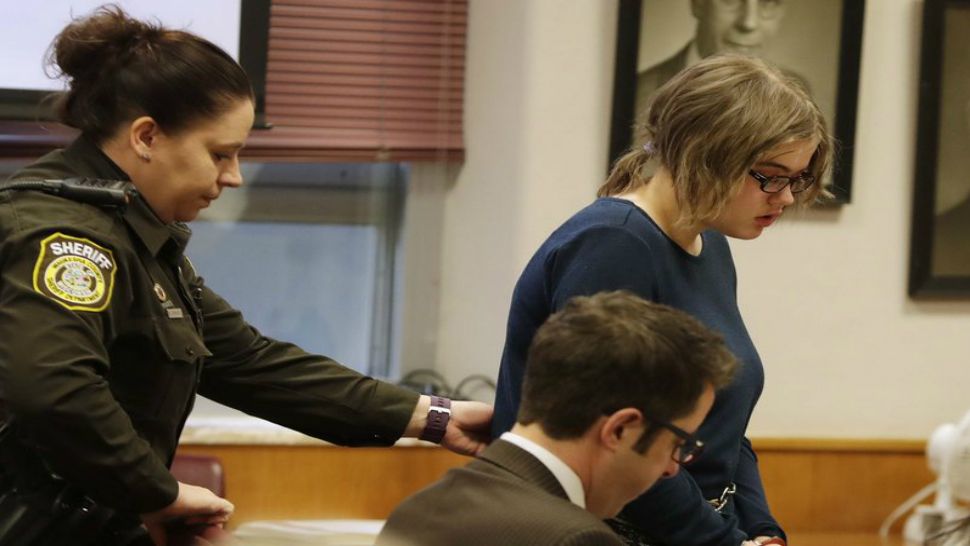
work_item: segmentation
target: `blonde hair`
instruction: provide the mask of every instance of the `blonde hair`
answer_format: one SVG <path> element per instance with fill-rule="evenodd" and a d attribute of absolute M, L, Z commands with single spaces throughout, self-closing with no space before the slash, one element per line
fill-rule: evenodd
<path fill-rule="evenodd" d="M 636 189 L 650 180 L 644 171 L 655 160 L 670 172 L 683 221 L 705 221 L 718 217 L 727 202 L 738 190 L 748 171 L 765 153 L 779 145 L 796 140 L 816 140 L 818 145 L 808 169 L 818 182 L 807 190 L 795 195 L 797 206 L 832 196 L 822 185 L 832 162 L 834 143 L 819 108 L 799 82 L 761 59 L 735 54 L 726 54 L 709 57 L 675 75 L 652 96 L 636 130 L 635 145 L 616 161 L 607 180 L 598 190 L 598 196 L 612 196 Z"/>

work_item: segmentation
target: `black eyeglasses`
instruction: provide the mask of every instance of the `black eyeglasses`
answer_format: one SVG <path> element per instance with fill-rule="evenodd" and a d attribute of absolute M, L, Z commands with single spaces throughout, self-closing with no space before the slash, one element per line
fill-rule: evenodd
<path fill-rule="evenodd" d="M 683 440 L 683 444 L 673 451 L 671 456 L 674 461 L 681 465 L 688 465 L 699 457 L 703 451 L 704 447 L 704 443 L 691 434 L 680 428 L 670 423 L 656 420 L 648 419 L 653 425 L 665 428 Z"/>
<path fill-rule="evenodd" d="M 803 173 L 796 177 L 778 176 L 774 176 L 768 177 L 754 170 L 749 170 L 749 175 L 753 177 L 759 184 L 762 191 L 768 193 L 777 193 L 783 191 L 786 187 L 790 187 L 791 193 L 796 194 L 805 191 L 814 184 L 816 180 L 815 176 L 808 173 Z"/>

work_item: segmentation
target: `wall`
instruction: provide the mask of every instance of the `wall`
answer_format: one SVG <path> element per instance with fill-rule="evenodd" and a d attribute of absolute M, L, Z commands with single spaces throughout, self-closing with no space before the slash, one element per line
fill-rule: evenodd
<path fill-rule="evenodd" d="M 923 3 L 911 0 L 870 0 L 866 16 L 855 155 L 853 203 L 837 209 L 819 210 L 786 219 L 756 241 L 733 243 L 740 279 L 739 296 L 749 327 L 765 361 L 768 385 L 749 429 L 753 437 L 793 437 L 926 438 L 937 423 L 956 420 L 967 408 L 970 302 L 915 302 L 906 297 L 920 24 Z M 446 192 L 442 227 L 441 282 L 436 365 L 453 382 L 472 373 L 497 374 L 509 299 L 516 277 L 541 240 L 564 219 L 591 199 L 605 169 L 616 16 L 616 3 L 597 0 L 471 0 L 465 112 L 467 159 L 454 185 Z"/>
<path fill-rule="evenodd" d="M 517 275 L 535 247 L 552 228 L 589 200 L 607 164 L 606 146 L 608 130 L 605 118 L 609 110 L 616 8 L 613 2 L 540 0 L 523 2 L 517 0 L 471 1 L 470 8 L 465 117 L 467 161 L 446 199 L 443 238 L 441 302 L 437 365 L 453 382 L 474 372 L 495 375 L 503 341 L 510 294 Z"/>

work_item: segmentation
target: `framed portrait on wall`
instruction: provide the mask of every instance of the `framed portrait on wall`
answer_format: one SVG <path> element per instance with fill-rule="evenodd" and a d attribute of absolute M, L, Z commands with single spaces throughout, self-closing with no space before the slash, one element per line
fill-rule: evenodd
<path fill-rule="evenodd" d="M 909 294 L 913 296 L 970 296 L 970 54 L 970 0 L 926 0 L 924 8 L 920 70 L 919 104 L 910 263 Z"/>
<path fill-rule="evenodd" d="M 760 56 L 773 63 L 805 87 L 817 102 L 839 144 L 840 153 L 830 185 L 838 203 L 848 203 L 851 197 L 852 159 L 865 0 L 620 0 L 610 151 L 611 163 L 634 143 L 633 126 L 651 94 L 680 70 L 707 56 L 724 52 L 736 52 Z"/>

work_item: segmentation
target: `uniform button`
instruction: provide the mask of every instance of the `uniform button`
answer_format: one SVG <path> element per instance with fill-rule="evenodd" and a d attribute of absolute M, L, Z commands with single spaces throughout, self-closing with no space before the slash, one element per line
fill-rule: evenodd
<path fill-rule="evenodd" d="M 194 349 L 190 346 L 186 346 L 185 351 L 188 356 L 193 356 L 196 354 L 195 353 Z"/>

